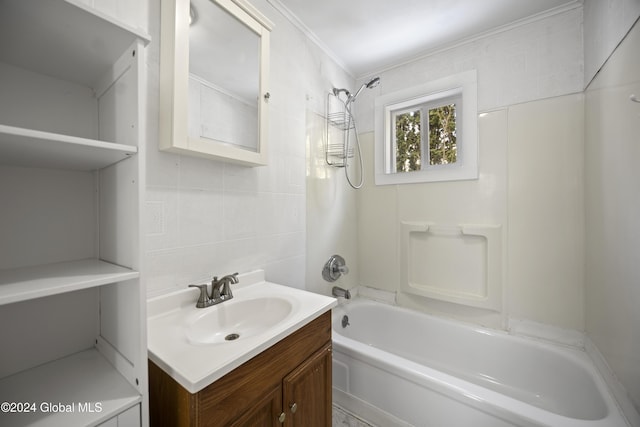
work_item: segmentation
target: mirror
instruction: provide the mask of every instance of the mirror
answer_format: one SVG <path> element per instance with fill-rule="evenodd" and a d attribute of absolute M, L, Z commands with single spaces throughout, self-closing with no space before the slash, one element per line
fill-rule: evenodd
<path fill-rule="evenodd" d="M 272 24 L 245 0 L 165 0 L 161 1 L 162 26 L 161 37 L 160 148 L 166 151 L 230 161 L 250 166 L 266 165 L 268 82 L 269 37 Z"/>

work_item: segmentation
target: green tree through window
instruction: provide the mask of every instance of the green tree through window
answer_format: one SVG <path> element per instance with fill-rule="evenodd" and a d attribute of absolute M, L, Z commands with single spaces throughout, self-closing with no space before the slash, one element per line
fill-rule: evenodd
<path fill-rule="evenodd" d="M 396 152 L 396 170 L 399 172 L 407 172 L 420 170 L 421 158 L 421 117 L 420 110 L 416 110 L 401 114 L 396 116 L 396 141 L 397 145 Z"/>
<path fill-rule="evenodd" d="M 423 142 L 429 146 L 428 165 L 439 165 L 455 163 L 457 159 L 456 130 L 456 108 L 455 103 L 428 109 L 428 141 Z M 408 172 L 422 170 L 422 157 L 421 108 L 400 114 L 397 114 L 395 119 L 396 143 L 396 172 Z"/>
<path fill-rule="evenodd" d="M 451 104 L 429 110 L 429 161 L 431 165 L 437 165 L 455 163 L 457 158 L 456 141 L 456 111 L 455 104 Z"/>

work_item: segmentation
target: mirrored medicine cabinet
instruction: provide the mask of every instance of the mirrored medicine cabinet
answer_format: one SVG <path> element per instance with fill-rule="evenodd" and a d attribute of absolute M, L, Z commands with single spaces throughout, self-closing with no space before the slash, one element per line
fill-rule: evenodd
<path fill-rule="evenodd" d="M 160 150 L 227 161 L 250 166 L 266 165 L 268 101 L 269 39 L 272 23 L 250 4 L 243 0 L 162 0 L 161 5 L 160 109 Z"/>

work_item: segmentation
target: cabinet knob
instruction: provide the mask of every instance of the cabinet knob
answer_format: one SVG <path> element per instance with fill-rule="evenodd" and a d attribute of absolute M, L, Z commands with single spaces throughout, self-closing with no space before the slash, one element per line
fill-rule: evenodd
<path fill-rule="evenodd" d="M 282 412 L 279 417 L 278 419 L 280 423 L 284 423 L 284 422 L 286 418 L 286 414 L 283 412 Z"/>
<path fill-rule="evenodd" d="M 294 404 L 290 405 L 290 409 L 292 414 L 295 414 L 297 410 L 297 403 L 292 403 Z"/>

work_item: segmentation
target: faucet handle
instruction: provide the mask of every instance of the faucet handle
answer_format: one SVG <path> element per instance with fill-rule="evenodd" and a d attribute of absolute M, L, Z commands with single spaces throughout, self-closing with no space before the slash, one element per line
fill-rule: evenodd
<path fill-rule="evenodd" d="M 221 292 L 221 296 L 223 296 L 228 299 L 233 298 L 233 294 L 230 285 L 239 283 L 238 277 L 238 272 L 223 277 L 220 281 L 223 284 Z"/>
<path fill-rule="evenodd" d="M 207 284 L 195 285 L 191 284 L 187 286 L 190 287 L 199 288 L 200 292 L 200 293 L 196 306 L 199 307 L 204 307 L 208 301 L 209 299 L 207 292 Z"/>
<path fill-rule="evenodd" d="M 333 282 L 337 280 L 340 276 L 345 275 L 349 273 L 349 269 L 346 265 L 346 262 L 342 256 L 338 255 L 332 255 L 329 259 L 325 264 L 322 271 L 322 276 L 325 280 L 329 282 Z"/>

